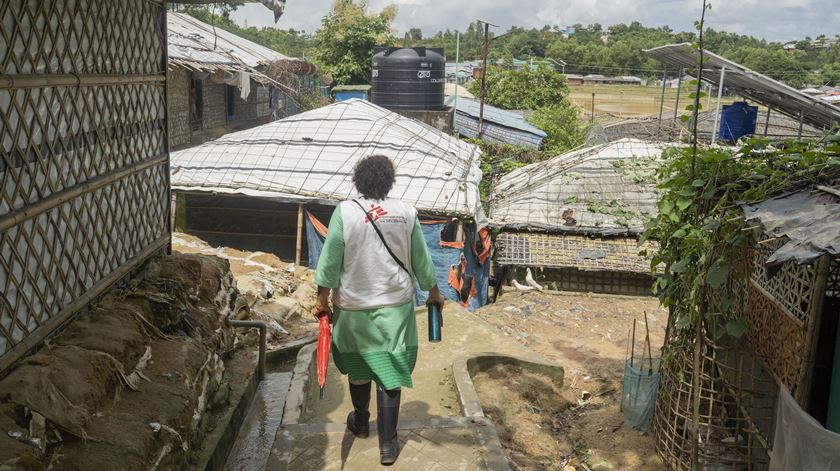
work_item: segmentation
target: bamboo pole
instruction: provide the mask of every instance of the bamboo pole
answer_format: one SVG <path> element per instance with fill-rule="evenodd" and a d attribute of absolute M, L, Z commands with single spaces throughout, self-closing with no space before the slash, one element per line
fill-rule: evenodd
<path fill-rule="evenodd" d="M 647 344 L 649 360 L 649 365 L 648 376 L 652 375 L 653 366 L 652 365 L 652 351 L 649 333 L 649 327 L 647 315 L 646 311 L 644 311 L 645 327 L 646 335 L 645 340 Z"/>
<path fill-rule="evenodd" d="M 114 75 L 100 74 L 87 75 L 65 74 L 34 74 L 6 75 L 0 76 L 0 89 L 15 89 L 38 88 L 66 86 L 104 86 L 134 84 L 166 84 L 166 73 L 158 73 L 156 74 Z"/>
<path fill-rule="evenodd" d="M 5 231 L 62 204 L 83 194 L 88 193 L 127 177 L 141 172 L 149 168 L 163 164 L 168 164 L 169 157 L 167 153 L 123 167 L 119 169 L 93 178 L 82 183 L 39 200 L 34 203 L 0 217 L 0 232 Z"/>
<path fill-rule="evenodd" d="M 800 380 L 796 396 L 797 401 L 803 408 L 807 409 L 810 398 L 813 375 L 823 311 L 823 305 L 830 264 L 830 255 L 825 255 L 814 265 L 817 271 L 814 284 L 810 293 L 811 299 L 809 316 L 806 328 L 807 328 L 805 346 L 807 356 L 801 367 L 799 376 Z"/>
<path fill-rule="evenodd" d="M 301 261 L 302 243 L 302 231 L 303 225 L 304 205 L 299 203 L 298 207 L 297 228 L 296 241 L 295 266 L 300 266 Z"/>

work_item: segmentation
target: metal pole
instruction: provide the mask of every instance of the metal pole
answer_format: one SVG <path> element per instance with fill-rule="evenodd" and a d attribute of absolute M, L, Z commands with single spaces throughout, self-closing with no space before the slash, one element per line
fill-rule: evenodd
<path fill-rule="evenodd" d="M 255 328 L 259 328 L 258 365 L 258 378 L 260 381 L 264 381 L 266 376 L 266 355 L 267 333 L 267 326 L 264 321 L 246 320 L 235 320 L 230 318 L 226 319 L 229 326 L 234 327 Z"/>
<path fill-rule="evenodd" d="M 677 92 L 676 96 L 674 114 L 674 121 L 676 121 L 678 117 L 679 108 L 679 104 L 681 88 L 682 81 L 684 69 L 680 67 L 677 88 Z"/>
<path fill-rule="evenodd" d="M 592 93 L 591 113 L 591 118 L 590 122 L 594 122 L 595 112 L 595 92 Z"/>
<path fill-rule="evenodd" d="M 803 128 L 803 113 L 800 109 L 799 114 L 799 127 L 798 132 L 797 139 L 801 139 L 802 138 Z"/>
<path fill-rule="evenodd" d="M 663 69 L 662 87 L 660 101 L 659 117 L 658 124 L 658 129 L 661 129 L 662 117 L 664 105 L 664 99 L 666 83 L 667 75 L 667 68 Z"/>
<path fill-rule="evenodd" d="M 455 127 L 455 117 L 457 113 L 457 107 L 459 87 L 459 82 L 458 75 L 460 66 L 459 63 L 460 36 L 460 31 L 456 31 L 456 54 L 455 77 L 455 93 L 453 106 L 454 108 L 452 118 L 452 129 L 454 133 Z"/>
<path fill-rule="evenodd" d="M 722 95 L 724 84 L 726 67 L 722 65 L 721 72 L 718 87 L 717 103 L 714 118 L 714 125 L 712 131 L 712 135 L 711 144 L 714 144 L 716 142 L 718 126 Z"/>
<path fill-rule="evenodd" d="M 486 85 L 487 65 L 487 59 L 489 47 L 489 23 L 484 22 L 484 38 L 483 61 L 482 79 L 481 80 L 480 107 L 479 120 L 477 132 L 477 138 L 481 139 L 483 131 L 483 115 Z"/>
<path fill-rule="evenodd" d="M 770 118 L 771 108 L 768 107 L 767 110 L 766 118 L 764 128 L 764 135 L 765 137 L 769 134 L 768 133 Z"/>

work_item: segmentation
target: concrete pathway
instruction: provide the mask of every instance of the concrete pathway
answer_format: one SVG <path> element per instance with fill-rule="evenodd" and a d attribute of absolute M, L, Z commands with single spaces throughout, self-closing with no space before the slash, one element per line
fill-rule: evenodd
<path fill-rule="evenodd" d="M 427 312 L 418 308 L 417 317 L 420 340 L 418 360 L 413 377 L 415 388 L 403 390 L 400 424 L 400 438 L 406 445 L 394 469 L 427 470 L 469 470 L 478 469 L 501 470 L 509 469 L 492 424 L 484 418 L 475 419 L 463 417 L 456 390 L 453 384 L 451 368 L 454 358 L 475 353 L 491 351 L 539 360 L 538 356 L 492 326 L 455 303 L 448 303 L 444 311 L 443 342 L 431 343 L 427 341 Z M 367 439 L 356 439 L 344 431 L 346 415 L 352 407 L 345 379 L 332 365 L 328 375 L 326 397 L 323 401 L 315 399 L 312 410 L 304 414 L 302 424 L 280 425 L 266 469 L 325 470 L 369 471 L 379 467 L 378 446 L 375 434 L 375 398 L 372 404 L 371 437 Z"/>
<path fill-rule="evenodd" d="M 240 428 L 240 432 L 228 457 L 224 469 L 228 471 L 247 471 L 264 469 L 278 428 L 280 423 L 286 398 L 292 378 L 292 372 L 267 373 L 265 381 L 261 382 L 253 399 L 247 414 Z"/>

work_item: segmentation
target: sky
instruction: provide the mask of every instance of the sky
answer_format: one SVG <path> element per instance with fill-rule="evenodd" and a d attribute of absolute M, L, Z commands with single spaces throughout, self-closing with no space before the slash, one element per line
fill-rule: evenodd
<path fill-rule="evenodd" d="M 411 27 L 420 27 L 425 37 L 441 30 L 450 29 L 463 31 L 473 20 L 481 19 L 500 26 L 498 30 L 503 31 L 513 25 L 525 27 L 541 27 L 547 24 L 562 27 L 578 23 L 587 24 L 598 22 L 605 26 L 638 21 L 647 26 L 667 25 L 678 31 L 692 31 L 694 21 L 699 18 L 703 0 L 440 0 L 370 0 L 370 9 L 377 10 L 388 4 L 396 4 L 399 12 L 393 24 L 400 36 Z M 711 0 L 712 9 L 707 15 L 707 25 L 713 29 L 751 35 L 773 41 L 784 41 L 825 34 L 831 36 L 840 33 L 840 7 L 837 0 Z M 330 9 L 333 0 L 286 0 L 285 13 L 275 25 L 271 13 L 259 3 L 244 4 L 232 16 L 238 24 L 258 27 L 273 26 L 283 29 L 290 28 L 312 32 L 319 28 L 321 19 Z"/>

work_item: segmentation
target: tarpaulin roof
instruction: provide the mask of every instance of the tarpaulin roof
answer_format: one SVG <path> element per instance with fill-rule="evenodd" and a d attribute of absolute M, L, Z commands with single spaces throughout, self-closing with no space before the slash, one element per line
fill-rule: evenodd
<path fill-rule="evenodd" d="M 215 28 L 187 14 L 174 12 L 167 12 L 168 55 L 170 60 L 212 64 L 245 65 L 252 68 L 262 64 L 282 60 L 293 60 L 293 59 L 269 48 L 258 44 L 224 30 L 219 27 Z"/>
<path fill-rule="evenodd" d="M 396 185 L 389 195 L 414 205 L 420 211 L 473 218 L 481 223 L 484 219 L 478 189 L 481 178 L 479 148 L 417 121 L 392 112 L 364 100 L 350 99 L 243 131 L 228 134 L 216 140 L 171 154 L 171 186 L 175 190 L 232 193 L 269 197 L 292 202 L 334 202 L 357 196 L 352 180 L 354 166 L 361 158 L 374 154 L 384 154 L 394 161 L 397 172 Z"/>
<path fill-rule="evenodd" d="M 740 204 L 748 221 L 759 221 L 766 234 L 778 237 L 788 237 L 788 242 L 771 255 L 766 262 L 768 267 L 775 267 L 786 261 L 793 261 L 798 264 L 807 264 L 826 254 L 836 255 L 840 254 L 840 206 L 836 195 L 816 189 L 809 188 L 795 193 L 769 199 L 757 204 Z"/>
<path fill-rule="evenodd" d="M 490 217 L 494 225 L 502 227 L 604 235 L 637 234 L 643 230 L 645 215 L 655 216 L 658 197 L 654 189 L 653 173 L 658 166 L 662 151 L 673 144 L 646 142 L 635 139 L 622 139 L 611 143 L 585 148 L 517 169 L 502 177 L 498 184 L 493 188 L 489 203 Z"/>
<path fill-rule="evenodd" d="M 803 121 L 810 123 L 819 128 L 830 127 L 840 122 L 840 108 L 829 103 L 802 92 L 782 83 L 708 51 L 705 51 L 702 79 L 713 84 L 720 85 L 721 70 L 725 68 L 723 87 L 733 89 L 740 95 L 795 117 L 802 113 Z M 662 46 L 643 51 L 649 55 L 667 64 L 688 69 L 697 67 L 699 60 L 699 51 L 689 43 L 681 43 Z"/>

